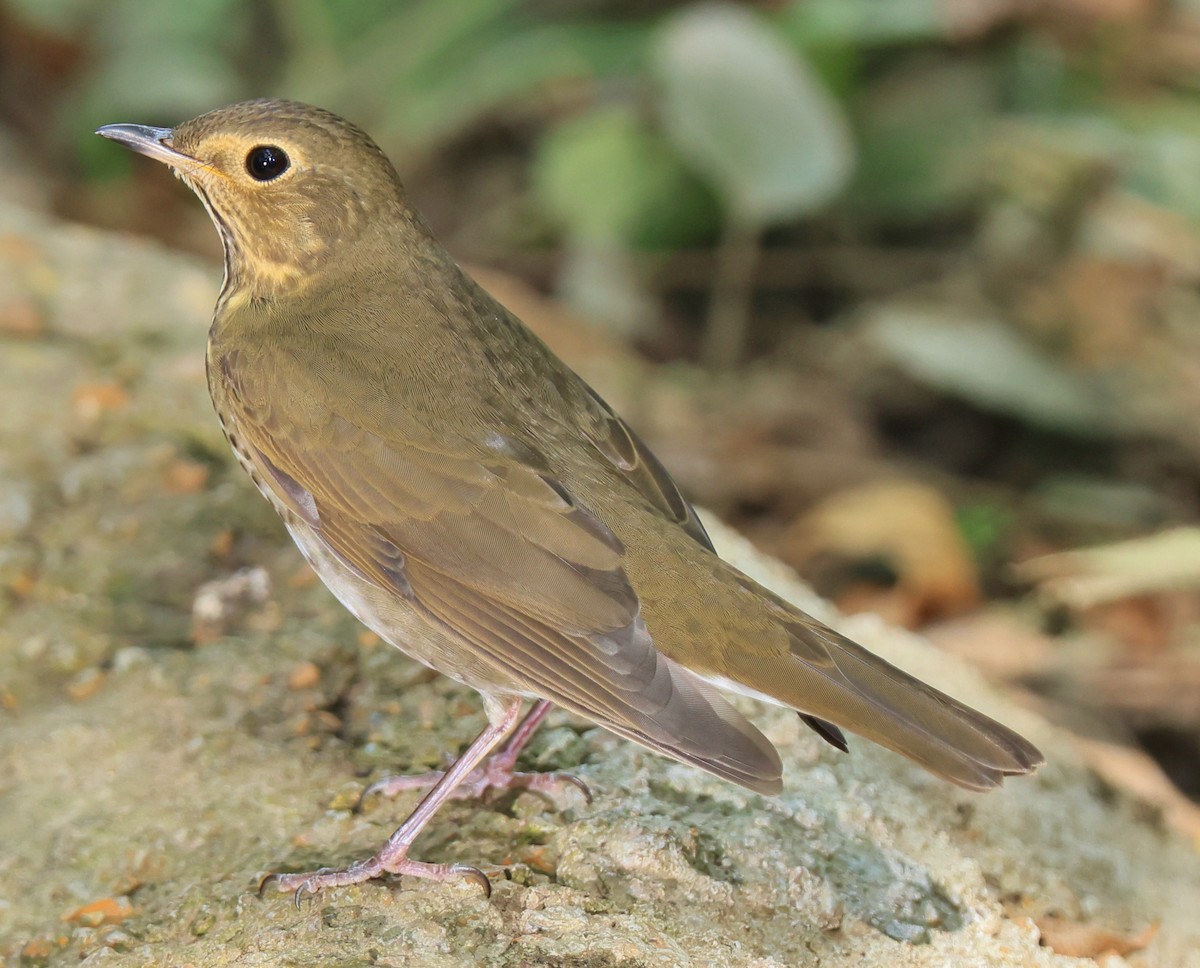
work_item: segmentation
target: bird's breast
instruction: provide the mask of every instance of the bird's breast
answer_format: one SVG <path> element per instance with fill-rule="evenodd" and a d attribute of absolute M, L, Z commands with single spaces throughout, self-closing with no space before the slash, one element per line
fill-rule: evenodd
<path fill-rule="evenodd" d="M 254 461 L 244 428 L 238 420 L 237 382 L 235 378 L 235 356 L 221 352 L 210 342 L 206 359 L 207 379 L 211 398 L 222 432 L 238 463 L 258 490 L 288 524 L 292 513 L 280 501 L 267 484 Z"/>

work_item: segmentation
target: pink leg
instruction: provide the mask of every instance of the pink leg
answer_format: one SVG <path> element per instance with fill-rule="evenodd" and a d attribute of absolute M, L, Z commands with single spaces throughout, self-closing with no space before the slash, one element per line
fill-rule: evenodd
<path fill-rule="evenodd" d="M 480 799 L 490 790 L 500 790 L 517 787 L 547 794 L 559 790 L 565 785 L 573 785 L 582 793 L 588 803 L 592 802 L 591 792 L 582 780 L 570 773 L 515 773 L 517 757 L 552 707 L 548 700 L 539 700 L 516 728 L 503 748 L 463 779 L 450 796 L 456 799 Z M 391 797 L 408 790 L 429 788 L 440 782 L 444 774 L 437 771 L 428 773 L 408 776 L 388 777 L 373 783 L 364 790 L 359 801 L 359 808 L 370 796 L 377 795 Z"/>
<path fill-rule="evenodd" d="M 446 772 L 442 774 L 411 814 L 374 856 L 341 869 L 322 869 L 315 872 L 271 875 L 260 884 L 260 893 L 270 885 L 282 892 L 294 892 L 297 903 L 303 893 L 316 893 L 323 889 L 360 883 L 388 873 L 443 880 L 458 876 L 474 879 L 490 897 L 490 884 L 483 872 L 471 866 L 434 864 L 410 860 L 407 855 L 413 842 L 445 801 L 451 798 L 457 788 L 513 729 L 521 710 L 522 701 L 515 697 L 502 706 L 497 702 L 485 702 L 489 715 L 489 724 Z"/>

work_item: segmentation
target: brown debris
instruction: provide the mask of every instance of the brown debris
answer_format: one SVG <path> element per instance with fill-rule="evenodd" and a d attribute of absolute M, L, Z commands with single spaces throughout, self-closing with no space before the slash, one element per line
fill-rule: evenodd
<path fill-rule="evenodd" d="M 33 339 L 42 336 L 45 331 L 45 318 L 37 305 L 31 298 L 15 297 L 0 305 L 0 334 L 10 337 Z"/>
<path fill-rule="evenodd" d="M 128 897 L 108 897 L 87 904 L 63 916 L 62 921 L 75 922 L 88 927 L 96 927 L 106 924 L 119 924 L 134 913 Z"/>
<path fill-rule="evenodd" d="M 1099 959 L 1114 955 L 1120 957 L 1142 950 L 1152 941 L 1158 932 L 1159 922 L 1152 923 L 1136 935 L 1123 934 L 1102 927 L 1052 915 L 1048 915 L 1034 920 L 1041 934 L 1041 944 L 1059 954 L 1074 957 Z"/>
<path fill-rule="evenodd" d="M 1073 736 L 1073 742 L 1090 768 L 1115 788 L 1126 791 L 1140 800 L 1161 809 L 1165 820 L 1170 827 L 1200 845 L 1200 806 L 1183 795 L 1153 759 L 1138 749 Z"/>
<path fill-rule="evenodd" d="M 1004 606 L 995 606 L 978 612 L 925 627 L 922 632 L 938 647 L 968 660 L 992 680 L 1013 681 L 1032 677 L 1045 672 L 1051 666 L 1057 643 L 1052 637 L 1038 630 L 1029 619 Z"/>
<path fill-rule="evenodd" d="M 1014 566 L 1013 571 L 1020 580 L 1036 584 L 1047 599 L 1078 611 L 1132 596 L 1180 588 L 1200 588 L 1200 528 L 1183 527 L 1149 536 L 1099 547 L 1063 552 L 1028 560 Z"/>
<path fill-rule="evenodd" d="M 202 463 L 185 459 L 178 459 L 171 462 L 164 471 L 164 483 L 169 492 L 177 494 L 191 494 L 201 492 L 207 484 L 210 474 L 209 468 Z"/>
<path fill-rule="evenodd" d="M 894 586 L 852 578 L 840 582 L 840 587 L 827 587 L 817 580 L 819 590 L 833 595 L 838 606 L 847 611 L 876 611 L 895 623 L 913 628 L 933 618 L 962 613 L 978 604 L 980 592 L 976 567 L 957 526 L 952 505 L 941 494 L 924 484 L 893 479 L 834 494 L 790 525 L 778 553 L 809 578 L 838 571 L 852 576 L 874 561 L 895 574 Z"/>
<path fill-rule="evenodd" d="M 197 591 L 192 606 L 192 640 L 197 644 L 203 644 L 220 637 L 251 608 L 265 604 L 270 596 L 270 577 L 262 567 L 241 569 L 228 577 L 204 583 Z"/>
<path fill-rule="evenodd" d="M 309 661 L 305 661 L 294 666 L 288 676 L 287 683 L 289 689 L 297 691 L 314 687 L 321 681 L 321 671 L 317 665 Z"/>
<path fill-rule="evenodd" d="M 85 421 L 92 421 L 97 419 L 105 412 L 121 410 L 127 407 L 130 401 L 129 392 L 123 387 L 114 383 L 86 384 L 76 387 L 72 394 L 72 406 L 76 414 Z"/>
<path fill-rule="evenodd" d="M 78 702 L 89 698 L 95 694 L 104 683 L 106 676 L 101 670 L 94 668 L 89 668 L 83 670 L 66 685 L 66 692 L 71 699 Z"/>

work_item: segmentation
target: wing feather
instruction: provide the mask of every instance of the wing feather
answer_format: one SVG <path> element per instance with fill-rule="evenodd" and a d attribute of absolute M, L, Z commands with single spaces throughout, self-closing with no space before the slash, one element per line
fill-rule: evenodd
<path fill-rule="evenodd" d="M 497 682 L 509 683 L 596 721 L 647 746 L 767 794 L 780 790 L 782 767 L 777 753 L 761 733 L 701 679 L 658 652 L 641 616 L 641 604 L 623 568 L 624 546 L 612 531 L 538 461 L 513 444 L 475 450 L 398 434 L 385 438 L 331 412 L 309 427 L 281 419 L 278 411 L 305 413 L 285 398 L 301 388 L 246 387 L 244 376 L 238 390 L 255 405 L 236 407 L 236 421 L 252 463 L 278 502 L 297 515 L 331 552 L 366 581 L 411 601 L 470 648 L 472 663 L 495 669 Z M 688 533 L 704 535 L 699 523 L 657 463 L 637 463 L 656 485 L 654 501 L 670 507 Z M 309 435 L 323 443 L 319 449 L 307 442 Z"/>

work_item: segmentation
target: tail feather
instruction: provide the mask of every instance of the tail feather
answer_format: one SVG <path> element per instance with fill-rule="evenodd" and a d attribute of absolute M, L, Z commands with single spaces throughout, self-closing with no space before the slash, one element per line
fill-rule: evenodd
<path fill-rule="evenodd" d="M 832 724 L 805 713 L 800 712 L 800 719 L 823 739 L 828 743 L 843 752 L 849 752 L 848 744 L 842 731 Z"/>
<path fill-rule="evenodd" d="M 825 718 L 904 755 L 947 780 L 972 789 L 990 789 L 1000 784 L 1004 776 L 1029 773 L 1044 761 L 1041 753 L 1018 733 L 898 669 L 838 633 L 814 622 L 801 627 L 802 641 L 796 643 L 801 654 L 808 653 L 817 639 L 829 660 L 817 668 L 804 661 L 805 679 L 815 673 L 825 681 L 814 693 L 829 698 L 829 707 L 806 708 L 802 711 Z M 791 630 L 794 643 L 798 635 L 794 624 Z"/>
<path fill-rule="evenodd" d="M 985 790 L 998 786 L 1005 776 L 1030 773 L 1045 760 L 1034 746 L 1014 731 L 898 669 L 842 635 L 816 621 L 792 612 L 785 624 L 792 644 L 791 654 L 764 662 L 747 662 L 729 676 L 739 685 L 797 710 L 803 720 L 836 746 L 842 727 L 909 758 L 941 778 L 970 789 Z"/>

